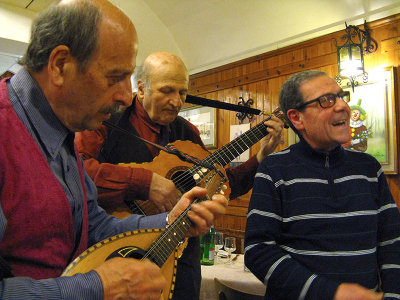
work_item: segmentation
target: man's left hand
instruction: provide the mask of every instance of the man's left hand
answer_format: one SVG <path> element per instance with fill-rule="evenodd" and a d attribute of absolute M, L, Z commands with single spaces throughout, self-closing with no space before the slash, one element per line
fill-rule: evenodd
<path fill-rule="evenodd" d="M 264 137 L 261 141 L 261 148 L 257 154 L 257 160 L 259 163 L 268 155 L 273 152 L 278 145 L 281 140 L 281 136 L 284 125 L 284 123 L 278 118 L 274 116 L 271 119 L 263 123 L 267 126 L 268 135 Z"/>
<path fill-rule="evenodd" d="M 215 194 L 211 200 L 206 200 L 199 203 L 193 204 L 190 211 L 188 211 L 188 216 L 193 224 L 188 233 L 188 236 L 204 235 L 214 223 L 215 219 L 219 216 L 225 214 L 228 201 L 222 194 Z M 195 187 L 188 192 L 184 194 L 169 214 L 167 223 L 172 224 L 175 219 L 182 213 L 195 198 L 204 198 L 207 193 L 206 189 L 198 187 Z"/>

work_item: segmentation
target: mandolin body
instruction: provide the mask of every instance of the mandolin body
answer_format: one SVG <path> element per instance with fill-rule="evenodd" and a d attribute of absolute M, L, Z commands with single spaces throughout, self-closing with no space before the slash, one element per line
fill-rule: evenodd
<path fill-rule="evenodd" d="M 106 239 L 90 247 L 80 255 L 67 267 L 61 276 L 71 276 L 78 273 L 87 273 L 102 264 L 108 259 L 115 257 L 142 259 L 149 259 L 160 267 L 161 271 L 167 282 L 167 287 L 163 290 L 162 299 L 171 299 L 174 291 L 177 265 L 177 260 L 181 255 L 187 244 L 186 236 L 192 224 L 187 214 L 191 210 L 189 205 L 166 229 L 144 229 L 126 232 Z M 192 203 L 198 203 L 205 200 L 210 200 L 213 194 L 220 192 L 226 181 L 226 175 L 224 169 L 220 166 L 216 166 L 215 169 L 204 175 L 198 185 L 208 190 L 204 198 L 195 198 Z"/>
<path fill-rule="evenodd" d="M 105 262 L 108 258 L 114 254 L 120 257 L 142 256 L 140 252 L 147 250 L 161 234 L 166 229 L 142 229 L 144 230 L 139 230 L 122 233 L 104 240 L 96 244 L 89 248 L 76 258 L 65 270 L 61 276 L 72 276 L 78 273 L 87 273 Z M 162 299 L 171 299 L 173 292 L 175 283 L 177 263 L 177 259 L 181 256 L 183 250 L 187 243 L 185 242 L 174 250 L 162 266 L 161 271 L 167 282 L 167 285 L 162 294 Z M 137 257 L 135 258 L 139 259 L 142 257 Z"/>

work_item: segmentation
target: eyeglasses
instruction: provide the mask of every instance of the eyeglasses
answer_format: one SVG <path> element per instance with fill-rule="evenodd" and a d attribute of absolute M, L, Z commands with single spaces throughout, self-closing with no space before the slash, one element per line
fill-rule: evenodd
<path fill-rule="evenodd" d="M 296 107 L 294 108 L 296 109 L 300 109 L 312 103 L 317 102 L 318 102 L 321 107 L 324 108 L 328 108 L 334 106 L 338 97 L 340 99 L 347 103 L 351 102 L 350 101 L 350 92 L 348 91 L 342 91 L 337 94 L 330 94 L 324 95 L 312 100 L 304 102 Z"/>

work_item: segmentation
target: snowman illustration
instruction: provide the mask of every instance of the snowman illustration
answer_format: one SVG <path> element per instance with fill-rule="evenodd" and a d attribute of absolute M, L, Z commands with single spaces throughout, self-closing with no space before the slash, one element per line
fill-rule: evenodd
<path fill-rule="evenodd" d="M 358 99 L 357 105 L 350 106 L 351 113 L 350 122 L 350 131 L 352 139 L 348 143 L 344 144 L 344 147 L 364 152 L 367 150 L 368 144 L 368 138 L 373 136 L 372 135 L 371 131 L 366 127 L 364 123 L 367 115 L 365 111 L 361 106 L 362 99 Z"/>

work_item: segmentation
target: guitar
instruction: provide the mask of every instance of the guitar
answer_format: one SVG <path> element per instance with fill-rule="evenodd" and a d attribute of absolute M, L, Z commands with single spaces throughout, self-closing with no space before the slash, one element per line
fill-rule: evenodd
<path fill-rule="evenodd" d="M 76 258 L 63 272 L 62 276 L 71 276 L 78 273 L 86 273 L 94 269 L 108 259 L 115 257 L 126 257 L 140 259 L 149 259 L 160 267 L 163 274 L 167 281 L 168 286 L 163 292 L 162 299 L 171 299 L 173 293 L 175 282 L 177 260 L 181 254 L 185 246 L 185 237 L 187 232 L 192 224 L 187 214 L 191 206 L 189 206 L 167 229 L 148 229 L 125 232 L 104 240 L 96 244 L 89 248 Z M 192 203 L 197 203 L 209 199 L 216 193 L 220 192 L 226 179 L 226 174 L 224 169 L 218 165 L 200 180 L 202 181 L 198 185 L 207 189 L 207 196 L 203 199 L 195 199 Z"/>
<path fill-rule="evenodd" d="M 183 153 L 188 153 L 193 157 L 200 159 L 204 163 L 210 165 L 217 164 L 221 166 L 225 166 L 268 134 L 264 120 L 221 148 L 211 154 L 205 150 L 200 146 L 189 141 L 176 141 L 172 144 Z M 208 173 L 210 169 L 197 165 L 193 165 L 189 163 L 182 161 L 175 156 L 162 151 L 152 162 L 146 163 L 124 163 L 118 164 L 123 166 L 137 168 L 145 168 L 162 176 L 173 181 L 180 195 L 188 191 L 199 183 L 202 177 Z M 124 218 L 133 213 L 139 214 L 150 215 L 158 213 L 156 206 L 149 201 L 145 201 L 137 199 L 134 200 L 127 197 L 126 203 L 116 206 L 109 207 L 103 206 L 107 213 L 114 215 L 120 218 Z M 289 127 L 279 106 L 269 117 L 275 116 L 282 120 L 285 124 L 285 128 Z M 230 189 L 227 183 L 227 188 L 224 195 L 229 198 Z"/>

